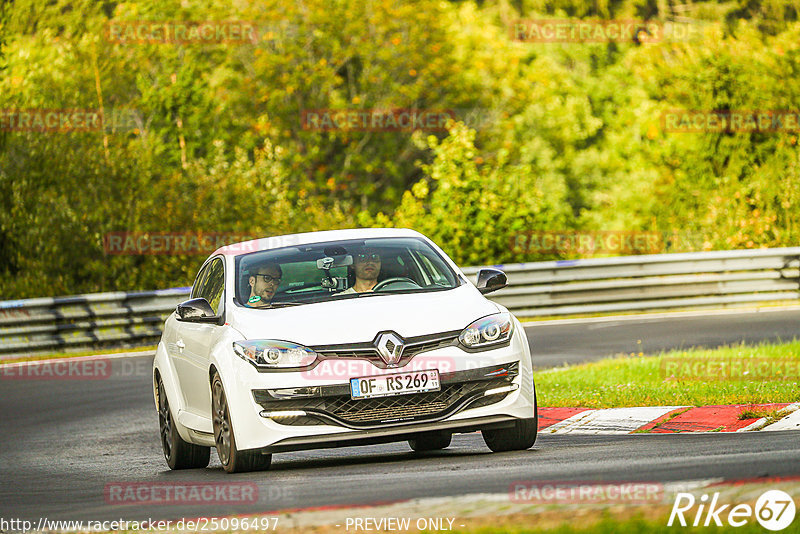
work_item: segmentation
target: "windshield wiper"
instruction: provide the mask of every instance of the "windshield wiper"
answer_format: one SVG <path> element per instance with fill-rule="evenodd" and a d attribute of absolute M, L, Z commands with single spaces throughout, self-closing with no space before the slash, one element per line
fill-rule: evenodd
<path fill-rule="evenodd" d="M 286 307 L 303 305 L 308 303 L 303 302 L 289 301 L 282 301 L 278 302 L 274 302 L 270 303 L 269 308 L 279 308 Z"/>

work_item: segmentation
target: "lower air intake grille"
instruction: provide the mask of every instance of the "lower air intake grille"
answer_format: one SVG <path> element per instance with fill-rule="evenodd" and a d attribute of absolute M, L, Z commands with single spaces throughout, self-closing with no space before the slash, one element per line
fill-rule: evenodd
<path fill-rule="evenodd" d="M 483 398 L 479 396 L 485 391 L 507 385 L 511 382 L 511 377 L 499 377 L 494 379 L 458 383 L 444 384 L 439 392 L 434 392 L 354 400 L 348 395 L 342 395 L 301 399 L 281 400 L 273 399 L 266 395 L 254 390 L 254 398 L 266 411 L 301 410 L 308 412 L 310 417 L 314 414 L 326 415 L 350 425 L 357 426 L 432 418 L 444 415 L 469 399 L 479 398 L 476 402 L 483 406 L 502 400 L 506 394 L 498 394 Z M 299 419 L 292 424 L 309 424 Z"/>

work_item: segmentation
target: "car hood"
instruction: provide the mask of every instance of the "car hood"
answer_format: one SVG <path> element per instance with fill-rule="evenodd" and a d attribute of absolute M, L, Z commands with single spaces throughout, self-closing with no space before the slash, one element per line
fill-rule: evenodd
<path fill-rule="evenodd" d="M 470 285 L 465 284 L 452 290 L 413 294 L 389 294 L 347 299 L 274 309 L 249 309 L 236 306 L 228 313 L 227 321 L 247 339 L 273 339 L 289 341 L 305 345 L 321 345 L 366 342 L 372 342 L 378 332 L 392 330 L 404 338 L 463 329 L 476 319 L 498 312 L 500 308 L 486 298 Z"/>

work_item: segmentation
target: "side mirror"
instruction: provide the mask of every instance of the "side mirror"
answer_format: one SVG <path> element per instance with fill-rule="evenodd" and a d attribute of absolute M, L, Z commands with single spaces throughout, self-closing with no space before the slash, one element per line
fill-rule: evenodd
<path fill-rule="evenodd" d="M 508 283 L 506 274 L 502 271 L 490 268 L 485 268 L 478 271 L 477 288 L 483 295 L 506 287 Z"/>
<path fill-rule="evenodd" d="M 176 313 L 179 320 L 189 322 L 212 323 L 217 323 L 220 318 L 216 315 L 208 302 L 205 298 L 196 298 L 185 301 L 179 304 L 176 309 Z"/>

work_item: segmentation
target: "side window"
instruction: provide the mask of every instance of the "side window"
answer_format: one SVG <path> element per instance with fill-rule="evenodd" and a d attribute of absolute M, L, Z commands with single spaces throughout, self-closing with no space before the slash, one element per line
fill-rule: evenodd
<path fill-rule="evenodd" d="M 219 315 L 221 302 L 224 291 L 224 266 L 222 260 L 215 258 L 208 266 L 205 278 L 200 286 L 200 290 L 197 296 L 205 298 L 209 303 L 217 316 Z"/>
<path fill-rule="evenodd" d="M 441 285 L 448 285 L 448 278 L 444 272 L 439 268 L 437 267 L 437 263 L 430 258 L 429 255 L 422 251 L 418 251 L 419 257 L 424 265 L 424 269 L 427 273 L 433 279 L 433 283 Z"/>
<path fill-rule="evenodd" d="M 204 283 L 209 271 L 210 264 L 204 267 L 198 274 L 193 285 L 191 293 L 190 298 L 197 298 L 202 295 L 200 295 L 200 291 Z"/>

